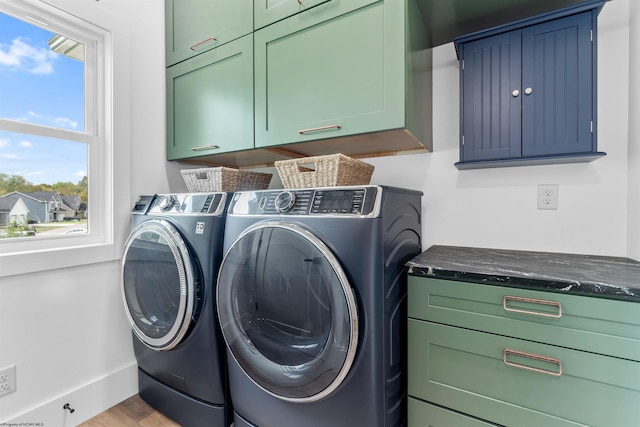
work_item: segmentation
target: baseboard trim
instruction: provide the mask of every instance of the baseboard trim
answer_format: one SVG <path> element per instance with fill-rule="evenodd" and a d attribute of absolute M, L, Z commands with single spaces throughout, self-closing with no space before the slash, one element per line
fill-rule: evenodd
<path fill-rule="evenodd" d="M 137 363 L 134 362 L 114 372 L 67 393 L 63 394 L 28 411 L 4 423 L 8 425 L 36 425 L 70 427 L 74 427 L 130 397 L 138 392 Z M 74 409 L 73 413 L 62 408 L 67 403 Z"/>

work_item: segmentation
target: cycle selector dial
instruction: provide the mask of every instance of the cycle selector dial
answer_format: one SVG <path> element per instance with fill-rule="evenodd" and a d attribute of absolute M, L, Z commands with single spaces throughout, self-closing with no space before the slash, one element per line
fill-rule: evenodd
<path fill-rule="evenodd" d="M 164 197 L 159 201 L 158 206 L 162 211 L 167 211 L 169 210 L 175 205 L 176 199 L 174 195 L 169 195 Z"/>
<path fill-rule="evenodd" d="M 284 213 L 289 211 L 295 206 L 296 197 L 294 193 L 289 191 L 285 191 L 278 194 L 275 198 L 274 203 L 276 211 L 280 213 Z"/>

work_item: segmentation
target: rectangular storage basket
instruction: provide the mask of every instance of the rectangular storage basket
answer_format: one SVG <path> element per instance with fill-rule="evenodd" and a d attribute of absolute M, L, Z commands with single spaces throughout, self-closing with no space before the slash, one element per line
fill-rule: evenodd
<path fill-rule="evenodd" d="M 268 188 L 273 174 L 266 173 L 247 171 L 223 167 L 216 167 L 212 168 L 205 168 L 180 170 L 189 192 L 227 192 L 247 190 L 258 190 Z"/>
<path fill-rule="evenodd" d="M 276 161 L 275 166 L 285 188 L 298 188 L 325 187 L 369 184 L 374 166 L 339 153 L 331 155 L 318 156 L 287 160 Z M 311 168 L 304 166 L 311 164 Z"/>

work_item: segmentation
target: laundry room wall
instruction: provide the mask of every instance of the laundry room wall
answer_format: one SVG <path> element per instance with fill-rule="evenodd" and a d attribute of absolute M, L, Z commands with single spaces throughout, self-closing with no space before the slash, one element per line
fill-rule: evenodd
<path fill-rule="evenodd" d="M 639 83 L 630 84 L 629 76 L 639 73 L 639 5 L 629 0 L 609 0 L 599 17 L 599 150 L 609 153 L 603 158 L 587 164 L 518 167 L 459 171 L 452 165 L 458 160 L 459 83 L 457 61 L 452 43 L 433 50 L 434 153 L 365 159 L 377 167 L 371 182 L 423 190 L 423 248 L 434 244 L 585 253 L 640 258 L 640 228 L 636 219 L 640 214 L 640 128 L 630 117 L 638 117 L 640 93 Z M 0 398 L 0 422 L 41 422 L 48 426 L 73 426 L 136 392 L 135 360 L 119 291 L 119 262 L 110 262 L 4 278 L 0 284 L 0 367 L 17 364 L 18 391 Z M 99 8 L 120 18 L 130 29 L 130 63 L 126 69 L 130 78 L 130 165 L 115 165 L 130 175 L 130 205 L 138 194 L 186 190 L 179 171 L 185 164 L 165 161 L 164 8 L 162 0 L 107 0 L 80 2 L 72 0 L 46 0 L 54 5 L 73 4 L 79 17 L 85 9 Z M 559 184 L 559 208 L 556 212 L 536 210 L 537 184 Z M 71 416 L 61 409 L 67 401 L 77 410 Z"/>
<path fill-rule="evenodd" d="M 17 392 L 0 397 L 0 423 L 20 423 L 58 427 L 72 427 L 136 393 L 138 389 L 136 360 L 133 353 L 130 329 L 125 316 L 120 289 L 120 262 L 114 261 L 1 278 L 0 284 L 0 368 L 16 364 Z M 130 115 L 130 127 L 117 143 L 124 146 L 128 153 L 115 166 L 117 175 L 124 178 L 125 185 L 114 188 L 114 200 L 131 207 L 137 193 L 169 191 L 164 156 L 164 2 L 160 0 L 96 0 L 80 2 L 76 0 L 44 0 L 85 19 L 97 15 L 111 18 L 122 31 L 114 48 L 117 52 L 113 66 L 121 81 L 127 81 L 126 85 L 118 84 L 115 88 L 115 108 Z M 125 224 L 116 224 L 114 229 L 129 230 L 128 217 Z M 72 414 L 62 408 L 66 402 L 76 411 Z"/>
<path fill-rule="evenodd" d="M 631 256 L 640 261 L 640 229 L 638 225 L 640 196 L 638 187 L 640 163 L 640 134 L 638 130 L 638 83 L 634 82 L 633 93 L 629 92 L 630 54 L 637 76 L 639 51 L 637 2 L 614 0 L 606 3 L 599 16 L 598 33 L 598 149 L 607 153 L 605 157 L 591 163 L 500 168 L 458 171 L 453 165 L 459 158 L 459 69 L 453 44 L 436 47 L 433 52 L 433 153 L 367 159 L 377 167 L 372 178 L 373 183 L 406 186 L 423 191 L 423 245 L 425 249 L 433 244 L 622 256 Z M 537 209 L 537 184 L 559 184 L 559 208 L 551 211 Z M 634 2 L 633 39 L 630 47 L 629 4 Z M 629 108 L 635 112 L 630 135 Z"/>
<path fill-rule="evenodd" d="M 640 216 L 640 121 L 636 119 L 640 116 L 640 79 L 634 78 L 629 80 L 629 131 L 629 185 L 629 195 L 628 234 L 629 238 L 628 247 L 628 256 L 640 261 L 640 221 L 637 220 Z M 638 76 L 640 72 L 640 29 L 640 2 L 629 1 L 629 22 L 629 49 L 630 55 L 629 76 Z"/>

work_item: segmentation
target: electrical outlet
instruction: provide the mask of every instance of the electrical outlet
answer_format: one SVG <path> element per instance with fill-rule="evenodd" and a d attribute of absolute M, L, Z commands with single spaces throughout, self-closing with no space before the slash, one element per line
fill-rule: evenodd
<path fill-rule="evenodd" d="M 0 397 L 13 392 L 16 391 L 16 368 L 15 364 L 0 370 Z"/>
<path fill-rule="evenodd" d="M 558 210 L 558 184 L 548 184 L 542 185 L 538 185 L 538 209 L 543 210 Z"/>

